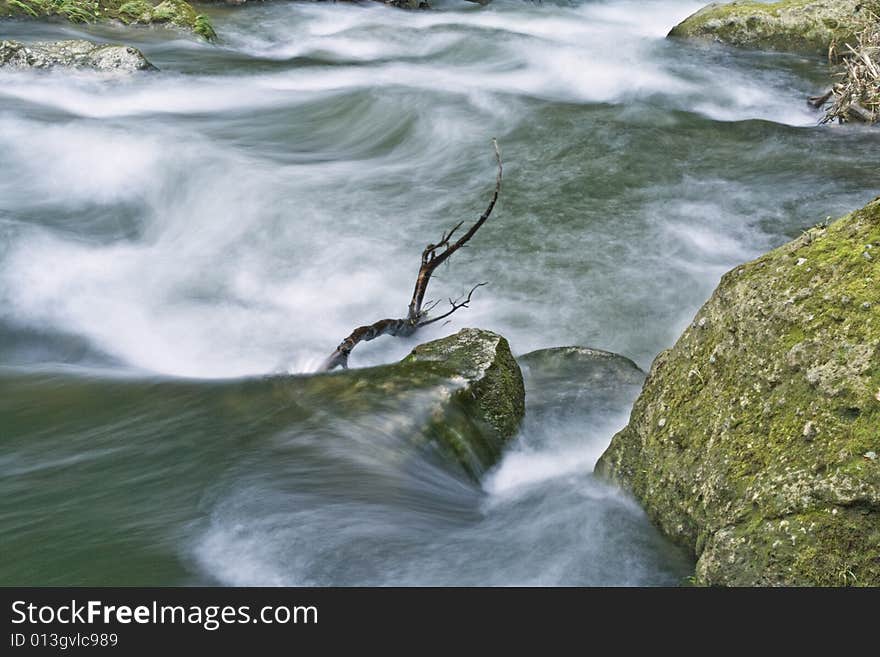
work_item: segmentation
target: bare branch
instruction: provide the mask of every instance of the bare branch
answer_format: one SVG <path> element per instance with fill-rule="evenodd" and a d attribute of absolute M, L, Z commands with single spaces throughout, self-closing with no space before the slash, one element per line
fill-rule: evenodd
<path fill-rule="evenodd" d="M 808 98 L 808 104 L 817 109 L 822 107 L 831 98 L 834 93 L 834 89 L 830 89 L 828 92 L 819 96 L 813 96 Z"/>
<path fill-rule="evenodd" d="M 432 324 L 448 317 L 461 308 L 468 308 L 474 291 L 478 288 L 487 285 L 487 281 L 476 285 L 471 289 L 464 301 L 460 298 L 457 300 L 448 299 L 452 309 L 444 314 L 432 319 L 420 322 L 418 325 L 419 328 Z M 423 316 L 427 316 L 427 311 L 424 311 Z"/>
<path fill-rule="evenodd" d="M 841 80 L 833 85 L 830 95 L 825 95 L 815 98 L 814 107 L 826 107 L 826 112 L 820 122 L 824 124 L 835 120 L 840 123 L 853 122 L 861 122 L 870 124 L 880 122 L 880 18 L 866 9 L 870 19 L 858 35 L 855 47 L 846 42 L 844 50 L 840 54 L 842 62 L 841 71 L 834 76 Z"/>
<path fill-rule="evenodd" d="M 484 212 L 465 234 L 450 246 L 449 241 L 452 236 L 461 226 L 464 222 L 460 222 L 448 233 L 443 235 L 440 244 L 427 246 L 422 255 L 422 265 L 418 273 L 413 295 L 408 312 L 408 318 L 416 323 L 420 320 L 423 300 L 431 276 L 434 270 L 471 239 L 490 216 L 494 208 L 501 191 L 503 168 L 501 155 L 496 139 L 492 140 L 497 166 L 496 182 L 494 192 L 487 208 Z M 445 250 L 438 254 L 435 251 L 442 246 L 446 246 Z"/>
<path fill-rule="evenodd" d="M 423 316 L 435 308 L 440 302 L 439 298 L 438 300 L 434 301 L 429 301 L 423 306 L 422 311 Z"/>
<path fill-rule="evenodd" d="M 479 283 L 472 288 L 465 299 L 450 300 L 451 310 L 435 318 L 428 320 L 426 315 L 440 303 L 429 301 L 423 308 L 423 300 L 432 275 L 436 268 L 469 242 L 490 216 L 498 200 L 501 190 L 503 168 L 500 150 L 494 138 L 492 142 L 497 166 L 497 172 L 494 192 L 486 209 L 473 225 L 455 242 L 451 243 L 452 236 L 465 224 L 462 220 L 448 231 L 443 233 L 438 244 L 427 244 L 421 255 L 421 264 L 406 319 L 383 319 L 369 325 L 358 327 L 338 345 L 336 349 L 324 363 L 319 371 L 328 371 L 338 367 L 347 368 L 349 355 L 356 345 L 362 342 L 372 340 L 382 335 L 405 336 L 410 335 L 420 328 L 434 323 L 448 317 L 461 308 L 468 308 L 474 291 L 488 283 Z"/>

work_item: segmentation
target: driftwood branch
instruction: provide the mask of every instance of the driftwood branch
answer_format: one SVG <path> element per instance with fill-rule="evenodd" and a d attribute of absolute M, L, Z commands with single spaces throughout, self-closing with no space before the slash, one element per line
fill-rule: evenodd
<path fill-rule="evenodd" d="M 827 92 L 819 96 L 813 96 L 808 98 L 808 104 L 817 109 L 818 109 L 824 106 L 834 94 L 834 89 L 832 88 Z"/>
<path fill-rule="evenodd" d="M 385 335 L 400 336 L 404 337 L 411 335 L 420 328 L 449 317 L 459 309 L 469 307 L 474 291 L 487 283 L 480 283 L 474 286 L 466 296 L 455 300 L 449 299 L 451 309 L 439 316 L 429 319 L 427 314 L 438 305 L 437 301 L 423 302 L 432 275 L 439 266 L 470 241 L 490 216 L 498 200 L 501 190 L 503 168 L 501 156 L 497 141 L 492 140 L 497 167 L 497 172 L 494 192 L 486 209 L 473 225 L 453 243 L 452 238 L 464 226 L 464 221 L 460 221 L 447 232 L 443 233 L 436 244 L 428 244 L 422 252 L 420 266 L 406 317 L 399 319 L 383 319 L 369 325 L 358 327 L 341 342 L 321 367 L 320 371 L 328 371 L 338 367 L 347 368 L 349 355 L 357 344 Z"/>

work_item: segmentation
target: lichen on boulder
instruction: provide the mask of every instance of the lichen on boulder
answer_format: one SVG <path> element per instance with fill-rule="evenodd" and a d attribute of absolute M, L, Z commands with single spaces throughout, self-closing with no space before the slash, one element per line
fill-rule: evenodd
<path fill-rule="evenodd" d="M 118 21 L 127 25 L 169 25 L 191 32 L 211 41 L 216 38 L 216 34 L 207 17 L 198 13 L 186 0 L 164 0 L 160 2 L 145 0 L 0 0 L 0 18 L 9 17 L 40 19 L 57 17 L 76 23 L 95 23 L 107 21 Z"/>
<path fill-rule="evenodd" d="M 689 17 L 672 29 L 668 36 L 705 41 L 717 41 L 736 46 L 794 52 L 827 54 L 847 41 L 852 41 L 863 28 L 868 19 L 870 0 L 783 0 L 772 3 L 744 0 L 727 3 L 712 3 Z"/>
<path fill-rule="evenodd" d="M 138 49 L 122 45 L 94 43 L 83 40 L 66 40 L 54 42 L 40 42 L 25 44 L 15 41 L 5 40 L 0 42 L 0 68 L 25 69 L 44 69 L 59 68 L 88 69 L 101 72 L 131 73 L 137 71 L 156 70 Z"/>
<path fill-rule="evenodd" d="M 713 585 L 880 585 L 880 376 L 880 199 L 830 225 L 813 228 L 792 242 L 726 274 L 717 289 L 673 348 L 657 357 L 626 428 L 616 435 L 596 466 L 596 472 L 633 492 L 662 531 L 697 556 L 696 582 Z"/>

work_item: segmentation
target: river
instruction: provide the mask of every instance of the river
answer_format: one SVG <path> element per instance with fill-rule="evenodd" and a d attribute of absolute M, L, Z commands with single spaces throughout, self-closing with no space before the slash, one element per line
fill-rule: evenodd
<path fill-rule="evenodd" d="M 658 352 L 672 344 L 726 270 L 790 239 L 812 225 L 859 207 L 877 194 L 880 132 L 820 125 L 804 99 L 823 90 L 828 66 L 810 58 L 681 44 L 663 38 L 671 27 L 703 3 L 680 0 L 538 3 L 498 0 L 486 7 L 450 0 L 429 11 L 407 12 L 371 5 L 272 2 L 236 8 L 206 6 L 222 41 L 213 45 L 151 29 L 7 22 L 2 36 L 24 40 L 96 37 L 139 46 L 161 72 L 120 79 L 65 73 L 0 73 L 0 527 L 2 584 L 445 585 L 672 585 L 684 582 L 693 564 L 656 532 L 634 501 L 592 479 L 592 465 L 626 419 L 635 391 L 623 390 L 613 408 L 571 407 L 571 389 L 540 390 L 541 408 L 530 402 L 523 430 L 497 468 L 478 486 L 428 459 L 400 468 L 392 409 L 345 423 L 318 399 L 306 413 L 279 402 L 262 376 L 311 371 L 355 325 L 405 313 L 422 247 L 456 222 L 479 216 L 495 181 L 490 139 L 498 138 L 506 166 L 499 208 L 471 244 L 434 276 L 431 293 L 454 297 L 483 280 L 471 308 L 409 340 L 385 338 L 357 347 L 350 365 L 365 366 L 398 360 L 417 343 L 472 325 L 505 334 L 516 354 L 557 345 L 584 345 L 622 353 L 646 369 Z"/>

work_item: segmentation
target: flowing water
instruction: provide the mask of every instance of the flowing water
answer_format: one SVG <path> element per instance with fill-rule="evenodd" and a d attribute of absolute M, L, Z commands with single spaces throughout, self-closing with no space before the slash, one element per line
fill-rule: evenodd
<path fill-rule="evenodd" d="M 578 383 L 530 390 L 525 427 L 499 466 L 478 486 L 429 458 L 401 460 L 401 409 L 385 408 L 377 396 L 375 412 L 348 418 L 320 395 L 297 401 L 279 396 L 268 374 L 309 372 L 355 325 L 404 312 L 422 247 L 455 222 L 479 216 L 494 183 L 490 139 L 497 136 L 506 159 L 502 203 L 475 241 L 431 282 L 435 296 L 457 295 L 477 281 L 490 281 L 453 323 L 418 335 L 419 342 L 471 325 L 500 331 L 518 354 L 546 346 L 581 344 L 624 353 L 646 368 L 657 353 L 671 344 L 726 271 L 825 219 L 861 206 L 877 194 L 880 132 L 819 126 L 803 99 L 822 90 L 828 69 L 820 60 L 667 42 L 668 29 L 703 3 L 681 0 L 550 3 L 497 0 L 486 7 L 451 1 L 431 11 L 405 12 L 374 5 L 271 2 L 238 8 L 206 7 L 223 39 L 216 47 L 157 30 L 5 22 L 1 36 L 20 39 L 98 37 L 139 46 L 161 72 L 122 79 L 65 73 L 0 73 L 0 584 L 676 584 L 689 572 L 688 559 L 660 537 L 633 502 L 591 478 L 592 465 L 626 418 L 635 390 L 621 389 L 614 403 L 596 407 Z M 351 365 L 371 365 L 400 359 L 416 342 L 387 337 L 357 348 Z"/>

